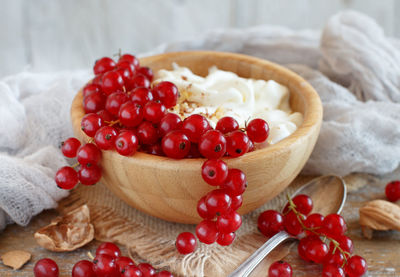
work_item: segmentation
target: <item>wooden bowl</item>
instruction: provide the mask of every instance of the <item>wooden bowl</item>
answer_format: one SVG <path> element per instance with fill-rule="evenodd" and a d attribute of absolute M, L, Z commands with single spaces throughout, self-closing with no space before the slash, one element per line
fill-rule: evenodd
<path fill-rule="evenodd" d="M 248 186 L 244 196 L 243 206 L 238 210 L 242 215 L 259 207 L 274 197 L 286 188 L 299 173 L 308 159 L 315 145 L 319 132 L 322 119 L 322 106 L 318 94 L 306 81 L 293 72 L 279 65 L 257 58 L 238 54 L 218 52 L 197 51 L 162 54 L 140 59 L 142 65 L 151 67 L 155 71 L 162 69 L 171 69 L 173 62 L 190 68 L 193 72 L 204 76 L 208 74 L 208 68 L 215 65 L 220 69 L 234 72 L 242 77 L 268 80 L 272 79 L 288 87 L 290 91 L 290 104 L 293 110 L 302 113 L 304 117 L 304 122 L 293 134 L 278 143 L 256 151 L 248 153 L 238 158 L 226 158 L 225 160 L 230 168 L 239 168 L 245 172 L 248 182 Z M 111 191 L 131 206 L 153 216 L 169 221 L 183 223 L 197 223 L 201 220 L 196 211 L 197 202 L 201 197 L 214 188 L 208 185 L 202 180 L 200 171 L 204 159 L 189 159 L 177 160 L 138 152 L 133 157 L 125 157 L 120 155 L 115 151 L 104 151 L 101 163 L 103 170 L 102 180 Z M 70 111 L 75 135 L 82 141 L 87 141 L 88 137 L 81 131 L 80 126 L 81 119 L 84 115 L 82 104 L 82 91 L 76 95 Z"/>

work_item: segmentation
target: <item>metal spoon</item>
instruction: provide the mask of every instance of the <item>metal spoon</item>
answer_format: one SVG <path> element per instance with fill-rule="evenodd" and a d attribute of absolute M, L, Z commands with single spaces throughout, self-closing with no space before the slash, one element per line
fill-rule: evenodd
<path fill-rule="evenodd" d="M 293 196 L 299 194 L 305 194 L 311 197 L 313 201 L 313 212 L 325 215 L 335 213 L 340 213 L 345 203 L 347 191 L 346 185 L 343 179 L 337 176 L 331 175 L 319 177 L 312 180 L 297 190 Z M 298 239 L 290 235 L 285 231 L 281 231 L 272 237 L 263 245 L 257 250 L 233 272 L 227 277 L 247 277 L 264 258 L 281 243 L 289 239 Z"/>

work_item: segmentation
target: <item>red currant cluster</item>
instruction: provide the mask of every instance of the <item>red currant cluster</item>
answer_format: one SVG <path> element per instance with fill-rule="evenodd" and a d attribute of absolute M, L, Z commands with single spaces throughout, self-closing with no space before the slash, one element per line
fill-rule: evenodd
<path fill-rule="evenodd" d="M 265 236 L 270 237 L 283 230 L 294 236 L 304 236 L 300 241 L 298 245 L 298 251 L 299 255 L 303 260 L 312 262 L 323 265 L 322 277 L 344 277 L 345 275 L 351 277 L 361 277 L 367 270 L 367 265 L 365 260 L 359 256 L 351 256 L 353 252 L 353 243 L 351 239 L 345 235 L 347 228 L 346 222 L 339 214 L 330 214 L 325 217 L 317 213 L 310 214 L 314 205 L 310 197 L 302 194 L 296 196 L 292 199 L 289 198 L 289 202 L 284 209 L 282 214 L 273 210 L 268 210 L 261 213 L 258 219 L 258 228 Z M 279 275 L 280 277 L 288 276 L 292 276 L 291 271 L 285 275 Z M 273 277 L 278 275 L 269 275 Z"/>
<path fill-rule="evenodd" d="M 74 265 L 71 275 L 73 277 L 174 277 L 169 271 L 164 270 L 157 273 L 154 267 L 147 263 L 140 263 L 137 266 L 131 258 L 125 256 L 121 256 L 121 251 L 115 244 L 107 242 L 101 244 L 96 251 L 96 255 L 91 261 L 87 260 L 81 260 Z M 35 277 L 59 277 L 59 270 L 56 262 L 47 258 L 39 260 L 35 265 L 34 270 Z"/>
<path fill-rule="evenodd" d="M 396 201 L 400 200 L 400 181 L 396 180 L 398 181 L 394 181 L 390 182 L 386 185 L 385 192 L 387 199 L 392 202 L 396 202 Z"/>

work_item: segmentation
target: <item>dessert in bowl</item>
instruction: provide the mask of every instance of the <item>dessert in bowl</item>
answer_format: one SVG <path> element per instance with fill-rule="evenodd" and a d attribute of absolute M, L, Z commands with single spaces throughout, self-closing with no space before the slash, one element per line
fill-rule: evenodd
<path fill-rule="evenodd" d="M 297 115 L 296 121 L 298 125 L 289 136 L 272 142 L 242 156 L 235 158 L 223 158 L 230 168 L 239 168 L 246 174 L 248 186 L 243 196 L 243 204 L 239 212 L 244 214 L 257 208 L 285 189 L 298 174 L 309 157 L 316 142 L 322 119 L 322 106 L 318 95 L 306 81 L 288 69 L 264 60 L 239 54 L 201 51 L 194 51 L 163 54 L 140 59 L 141 64 L 152 68 L 155 73 L 161 70 L 172 70 L 175 63 L 182 67 L 187 67 L 195 74 L 206 77 L 210 69 L 214 66 L 221 70 L 232 72 L 243 78 L 249 78 L 257 80 L 272 80 L 288 88 L 290 95 L 288 101 L 291 112 L 301 115 L 301 121 Z M 138 152 L 133 156 L 129 157 L 121 156 L 115 151 L 102 151 L 102 159 L 103 181 L 110 190 L 131 206 L 153 216 L 170 221 L 184 223 L 197 223 L 201 221 L 196 210 L 197 203 L 201 197 L 213 189 L 201 177 L 200 170 L 205 159 L 197 158 L 177 160 L 165 157 Z M 90 140 L 81 129 L 81 119 L 85 114 L 82 104 L 83 96 L 81 90 L 76 96 L 72 104 L 71 111 L 72 122 L 75 135 L 82 141 Z M 160 71 L 159 78 L 165 78 Z"/>

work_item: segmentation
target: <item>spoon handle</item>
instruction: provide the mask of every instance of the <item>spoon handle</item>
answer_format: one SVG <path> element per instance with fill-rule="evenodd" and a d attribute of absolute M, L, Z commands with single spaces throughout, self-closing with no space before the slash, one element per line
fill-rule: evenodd
<path fill-rule="evenodd" d="M 245 261 L 234 271 L 227 277 L 245 277 L 249 276 L 254 269 L 270 252 L 280 244 L 291 237 L 286 231 L 281 231 L 272 237 L 257 250 Z"/>

